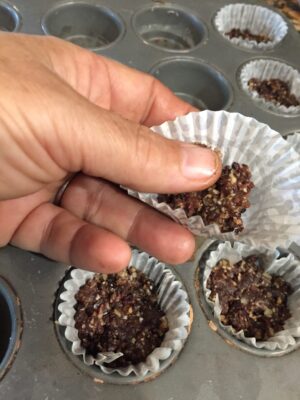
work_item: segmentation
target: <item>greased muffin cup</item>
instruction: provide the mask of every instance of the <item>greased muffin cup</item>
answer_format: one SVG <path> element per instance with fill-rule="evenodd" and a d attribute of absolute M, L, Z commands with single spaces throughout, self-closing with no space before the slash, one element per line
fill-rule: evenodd
<path fill-rule="evenodd" d="M 260 80 L 279 79 L 287 83 L 290 89 L 290 93 L 296 96 L 299 102 L 300 100 L 300 75 L 299 71 L 288 65 L 283 62 L 277 61 L 270 59 L 262 59 L 258 60 L 254 60 L 247 63 L 241 68 L 239 78 L 242 89 L 246 93 L 258 104 L 271 111 L 283 115 L 292 116 L 300 114 L 300 106 L 292 106 L 288 107 L 265 100 L 262 96 L 261 98 L 258 93 L 249 89 L 248 83 L 251 78 L 256 78 Z"/>
<path fill-rule="evenodd" d="M 300 261 L 291 253 L 285 257 L 281 257 L 279 252 L 264 246 L 252 246 L 236 242 L 232 244 L 229 242 L 219 243 L 218 249 L 212 251 L 206 263 L 203 274 L 203 289 L 207 303 L 209 304 L 218 320 L 221 327 L 236 338 L 258 349 L 264 349 L 272 351 L 277 350 L 285 350 L 290 346 L 295 345 L 296 339 L 300 337 Z M 231 326 L 224 325 L 220 320 L 221 308 L 218 299 L 214 302 L 209 299 L 211 291 L 207 287 L 207 281 L 213 269 L 220 259 L 226 259 L 233 264 L 248 256 L 260 254 L 264 256 L 264 270 L 270 274 L 278 275 L 291 285 L 293 292 L 288 299 L 288 306 L 292 316 L 285 322 L 284 330 L 278 332 L 272 337 L 265 341 L 258 341 L 253 337 L 246 337 L 243 331 L 238 332 Z"/>
<path fill-rule="evenodd" d="M 222 35 L 225 38 L 237 46 L 247 49 L 252 49 L 265 51 L 271 49 L 283 40 L 289 30 L 287 24 L 279 14 L 267 8 L 261 6 L 239 3 L 237 4 L 229 4 L 219 10 L 214 20 L 214 23 L 217 29 Z M 255 40 L 248 40 L 241 38 L 230 38 L 226 34 L 233 29 L 248 30 L 253 34 L 258 35 L 264 35 L 270 38 L 270 41 L 266 42 L 258 42 Z"/>
<path fill-rule="evenodd" d="M 105 373 L 110 374 L 115 372 L 122 376 L 127 376 L 132 373 L 139 377 L 143 377 L 149 372 L 159 372 L 160 368 L 160 361 L 168 359 L 174 351 L 180 352 L 189 334 L 192 322 L 192 315 L 187 294 L 181 283 L 166 265 L 151 257 L 146 253 L 141 253 L 133 249 L 131 261 L 128 266 L 133 266 L 153 280 L 158 294 L 158 301 L 161 308 L 165 313 L 168 321 L 169 328 L 160 346 L 153 351 L 144 361 L 136 365 L 130 365 L 127 367 L 115 369 L 107 367 L 102 363 L 108 363 L 113 361 L 122 356 L 122 353 L 99 353 L 95 359 L 92 355 L 86 354 L 86 350 L 82 347 L 74 321 L 75 309 L 74 307 L 76 303 L 75 296 L 81 286 L 85 284 L 87 280 L 92 279 L 95 273 L 79 269 L 75 269 L 71 271 L 71 278 L 64 283 L 65 291 L 61 293 L 60 297 L 62 301 L 57 308 L 61 314 L 58 320 L 59 324 L 66 327 L 65 332 L 66 339 L 72 343 L 71 352 L 76 355 L 82 356 L 84 363 L 88 365 L 96 365 Z"/>
<path fill-rule="evenodd" d="M 288 136 L 286 139 L 289 144 L 300 154 L 300 132 L 297 132 L 293 134 Z"/>
<path fill-rule="evenodd" d="M 223 111 L 204 111 L 189 114 L 153 128 L 155 132 L 169 139 L 175 139 L 186 142 L 201 143 L 220 150 L 223 157 L 223 165 L 230 165 L 234 162 L 243 163 L 248 165 L 252 174 L 252 180 L 255 186 L 252 190 L 249 199 L 251 205 L 243 215 L 244 229 L 240 234 L 228 233 L 221 233 L 218 226 L 214 224 L 204 226 L 201 216 L 195 216 L 188 218 L 184 210 L 179 208 L 174 210 L 166 203 L 157 202 L 158 195 L 151 193 L 141 193 L 131 190 L 127 192 L 169 216 L 186 227 L 197 236 L 213 237 L 225 240 L 237 240 L 254 244 L 261 244 L 286 247 L 293 241 L 300 242 L 300 155 L 279 134 L 266 125 L 255 120 L 237 113 L 231 113 Z"/>

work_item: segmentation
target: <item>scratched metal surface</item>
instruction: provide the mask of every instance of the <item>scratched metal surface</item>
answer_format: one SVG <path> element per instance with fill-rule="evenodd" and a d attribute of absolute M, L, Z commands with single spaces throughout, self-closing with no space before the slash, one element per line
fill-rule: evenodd
<path fill-rule="evenodd" d="M 208 327 L 207 319 L 201 309 L 194 283 L 196 265 L 191 263 L 175 267 L 188 291 L 194 311 L 194 321 L 189 339 L 176 362 L 154 381 L 135 385 L 122 385 L 102 384 L 75 366 L 59 345 L 53 320 L 53 305 L 55 293 L 67 267 L 39 256 L 10 247 L 0 249 L 0 273 L 12 286 L 20 300 L 23 316 L 23 331 L 19 350 L 13 363 L 0 384 L 0 400 L 63 400 L 67 399 L 140 400 L 203 400 L 296 400 L 300 399 L 299 372 L 299 349 L 282 357 L 266 358 L 246 353 L 227 343 L 223 338 Z M 120 16 L 125 28 L 121 40 L 96 52 L 121 61 L 144 71 L 150 71 L 157 63 L 174 57 L 178 60 L 197 61 L 201 60 L 220 71 L 229 83 L 232 93 L 227 103 L 227 109 L 249 115 L 267 123 L 284 135 L 300 129 L 300 117 L 287 118 L 269 113 L 255 105 L 252 100 L 242 93 L 236 81 L 237 71 L 242 64 L 252 58 L 269 57 L 283 60 L 300 69 L 299 55 L 300 47 L 299 36 L 288 21 L 289 33 L 282 43 L 274 49 L 263 54 L 239 49 L 229 44 L 216 32 L 211 23 L 214 13 L 227 2 L 203 0 L 179 0 L 175 3 L 197 15 L 203 23 L 204 40 L 194 50 L 183 52 L 167 51 L 147 45 L 139 38 L 132 28 L 133 15 L 139 10 L 155 4 L 145 0 L 133 0 L 120 2 L 120 0 L 101 0 L 88 3 L 104 5 Z M 45 0 L 15 0 L 14 4 L 21 15 L 20 31 L 42 35 L 41 21 L 46 12 L 56 3 Z M 207 102 L 217 107 L 212 90 Z M 171 77 L 170 85 L 176 84 L 176 79 Z"/>

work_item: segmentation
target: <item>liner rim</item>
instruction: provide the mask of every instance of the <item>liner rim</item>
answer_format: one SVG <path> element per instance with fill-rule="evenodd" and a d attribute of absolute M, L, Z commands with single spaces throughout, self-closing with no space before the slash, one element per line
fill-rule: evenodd
<path fill-rule="evenodd" d="M 292 134 L 290 134 L 287 136 L 285 138 L 288 143 L 294 147 L 295 151 L 299 153 L 300 155 L 300 130 L 299 132 L 295 132 Z"/>

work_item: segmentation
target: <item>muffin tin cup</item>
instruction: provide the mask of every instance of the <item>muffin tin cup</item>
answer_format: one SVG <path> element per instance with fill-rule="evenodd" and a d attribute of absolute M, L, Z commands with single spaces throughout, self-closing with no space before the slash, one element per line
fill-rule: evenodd
<path fill-rule="evenodd" d="M 166 203 L 157 202 L 158 195 L 151 193 L 141 193 L 128 189 L 128 193 L 162 212 L 188 228 L 191 232 L 198 236 L 213 237 L 225 240 L 232 240 L 236 239 L 253 244 L 288 247 L 293 240 L 299 240 L 300 234 L 300 158 L 298 153 L 276 132 L 254 119 L 236 113 L 204 111 L 199 113 L 195 112 L 153 128 L 155 132 L 167 138 L 179 140 L 184 142 L 201 143 L 220 150 L 223 156 L 223 165 L 230 165 L 234 162 L 243 163 L 248 165 L 252 174 L 252 180 L 255 186 L 250 193 L 250 207 L 243 215 L 245 230 L 238 235 L 231 233 L 220 233 L 219 227 L 215 224 L 204 226 L 201 216 L 195 216 L 188 218 L 184 210 L 179 208 L 174 210 Z"/>
<path fill-rule="evenodd" d="M 133 250 L 132 257 L 129 265 L 135 267 L 153 280 L 158 294 L 158 301 L 161 308 L 165 313 L 168 320 L 169 328 L 159 348 L 157 348 L 149 355 L 145 361 L 136 365 L 132 365 L 122 368 L 110 368 L 102 364 L 111 362 L 122 356 L 122 353 L 99 353 L 96 358 L 87 354 L 81 344 L 75 324 L 74 318 L 75 312 L 74 305 L 76 304 L 75 295 L 79 289 L 87 280 L 92 278 L 96 274 L 79 269 L 72 270 L 71 275 L 71 279 L 65 281 L 64 286 L 65 290 L 59 295 L 62 302 L 58 305 L 58 309 L 61 314 L 58 319 L 59 324 L 66 327 L 65 332 L 65 338 L 72 343 L 71 351 L 75 355 L 82 356 L 85 364 L 90 366 L 95 365 L 99 367 L 103 373 L 108 374 L 116 373 L 127 378 L 131 373 L 139 377 L 145 377 L 150 373 L 158 374 L 161 367 L 161 363 L 170 358 L 173 353 L 181 350 L 188 336 L 192 322 L 190 314 L 190 307 L 187 294 L 182 285 L 176 278 L 174 274 L 162 263 L 145 253 L 140 253 L 136 250 Z"/>
<path fill-rule="evenodd" d="M 42 18 L 42 29 L 46 34 L 55 36 L 69 41 L 80 46 L 94 51 L 107 48 L 121 39 L 125 32 L 124 24 L 120 17 L 108 8 L 100 5 L 95 5 L 85 2 L 75 2 L 71 1 L 57 5 L 50 9 Z"/>
<path fill-rule="evenodd" d="M 15 32 L 19 30 L 21 23 L 21 18 L 19 13 L 16 8 L 7 3 L 3 1 L 0 1 L 0 31 L 11 32 Z"/>
<path fill-rule="evenodd" d="M 241 87 L 245 93 L 251 97 L 257 104 L 262 106 L 268 110 L 284 116 L 295 116 L 300 115 L 300 105 L 288 107 L 267 101 L 256 92 L 249 89 L 248 83 L 251 78 L 256 78 L 260 80 L 279 79 L 285 82 L 289 85 L 291 94 L 295 95 L 300 102 L 300 75 L 299 71 L 288 65 L 280 61 L 269 59 L 260 59 L 258 60 L 253 60 L 247 63 L 241 68 L 239 78 Z"/>
<path fill-rule="evenodd" d="M 300 154 L 300 132 L 297 132 L 293 134 L 286 137 L 287 142 Z"/>
<path fill-rule="evenodd" d="M 201 110 L 207 109 L 214 110 L 226 109 L 230 106 L 233 100 L 232 87 L 220 71 L 213 66 L 204 61 L 190 57 L 172 57 L 164 60 L 156 64 L 151 68 L 150 73 L 167 86 L 179 97 Z"/>
<path fill-rule="evenodd" d="M 2 379 L 13 363 L 16 353 L 20 346 L 20 342 L 22 331 L 22 316 L 19 299 L 10 286 L 1 276 L 0 279 L 0 322 L 1 320 L 0 329 L 0 380 Z"/>
<path fill-rule="evenodd" d="M 207 34 L 205 26 L 195 14 L 182 6 L 170 5 L 157 4 L 140 9 L 133 17 L 132 22 L 134 30 L 144 43 L 169 52 L 186 52 L 197 47 L 203 41 Z"/>
<path fill-rule="evenodd" d="M 264 51 L 269 50 L 281 42 L 288 32 L 288 28 L 287 24 L 279 14 L 267 8 L 259 6 L 243 4 L 229 4 L 219 10 L 214 20 L 214 24 L 221 35 L 233 44 L 245 49 L 258 50 Z M 226 34 L 233 29 L 248 30 L 253 34 L 259 34 L 268 36 L 271 40 L 268 42 L 258 42 L 254 40 L 247 40 L 240 38 L 230 38 Z"/>
<path fill-rule="evenodd" d="M 271 351 L 278 350 L 286 350 L 291 346 L 295 346 L 297 340 L 300 336 L 300 261 L 292 254 L 282 257 L 277 250 L 273 250 L 264 246 L 251 246 L 236 242 L 232 245 L 229 241 L 219 244 L 216 250 L 211 252 L 205 266 L 203 273 L 203 285 L 202 289 L 204 293 L 206 301 L 211 308 L 221 327 L 236 338 L 257 349 L 263 349 Z M 237 332 L 233 327 L 222 324 L 220 317 L 222 310 L 218 298 L 213 303 L 209 298 L 211 292 L 207 287 L 207 281 L 211 273 L 220 259 L 227 259 L 232 264 L 238 263 L 241 259 L 254 254 L 259 254 L 263 256 L 264 270 L 270 274 L 281 276 L 285 281 L 289 282 L 294 292 L 289 296 L 288 305 L 292 316 L 285 323 L 284 330 L 278 332 L 272 337 L 266 341 L 258 341 L 253 337 L 246 337 L 243 331 Z"/>

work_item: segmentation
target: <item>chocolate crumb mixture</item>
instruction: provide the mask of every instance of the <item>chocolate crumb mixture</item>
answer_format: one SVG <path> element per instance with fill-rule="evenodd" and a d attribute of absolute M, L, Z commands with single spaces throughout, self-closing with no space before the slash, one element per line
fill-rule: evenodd
<path fill-rule="evenodd" d="M 299 100 L 297 99 L 295 95 L 291 94 L 289 86 L 287 83 L 279 79 L 260 80 L 256 78 L 251 78 L 248 82 L 249 89 L 252 91 L 256 91 L 259 95 L 261 97 L 268 101 L 282 105 L 288 108 L 292 106 L 299 106 L 300 104 Z"/>
<path fill-rule="evenodd" d="M 164 312 L 160 309 L 153 281 L 144 274 L 133 267 L 130 267 L 120 273 L 111 275 L 97 274 L 80 288 L 75 297 L 77 301 L 75 317 L 75 324 L 82 346 L 86 349 L 87 353 L 95 356 L 100 352 L 121 352 L 125 355 L 106 365 L 113 368 L 125 367 L 131 364 L 136 364 L 145 360 L 150 353 L 162 343 L 165 334 L 168 330 L 168 322 Z"/>
<path fill-rule="evenodd" d="M 204 191 L 176 194 L 158 195 L 158 202 L 166 202 L 172 209 L 183 208 L 188 217 L 197 215 L 201 216 L 205 226 L 214 223 L 218 225 L 221 232 L 231 232 L 240 233 L 244 228 L 241 216 L 250 206 L 248 198 L 250 192 L 254 185 L 251 179 L 251 173 L 247 165 L 234 162 L 231 167 L 226 165 L 223 169 L 221 176 L 217 182 L 212 186 Z"/>
<path fill-rule="evenodd" d="M 258 43 L 267 43 L 271 41 L 271 39 L 269 36 L 261 34 L 255 34 L 251 33 L 248 29 L 242 30 L 238 28 L 234 28 L 224 34 L 230 38 L 230 39 L 235 38 L 240 38 L 246 40 L 253 40 L 257 42 Z"/>
<path fill-rule="evenodd" d="M 250 256 L 233 265 L 228 260 L 224 259 L 219 261 L 212 271 L 207 282 L 207 288 L 211 290 L 210 300 L 215 301 L 217 293 L 221 308 L 221 322 L 225 325 L 231 325 L 237 332 L 243 329 L 246 337 L 254 337 L 258 340 L 266 340 L 274 335 L 275 333 L 284 329 L 284 323 L 291 315 L 287 305 L 288 297 L 292 292 L 291 285 L 278 276 L 269 274 L 265 272 L 260 263 L 258 256 Z"/>

